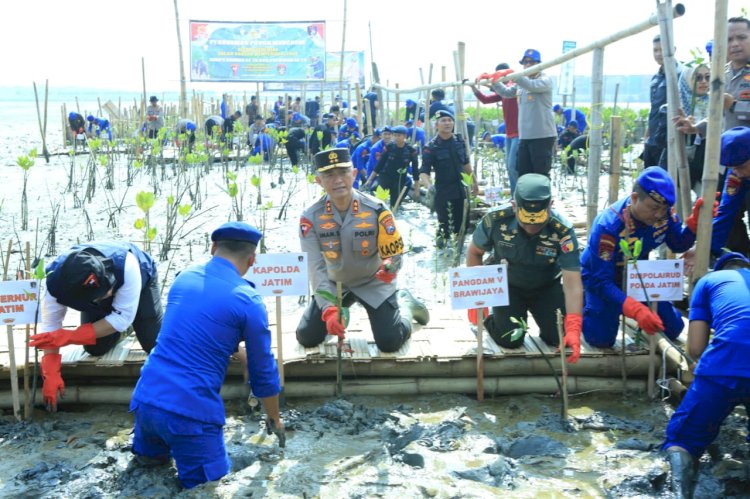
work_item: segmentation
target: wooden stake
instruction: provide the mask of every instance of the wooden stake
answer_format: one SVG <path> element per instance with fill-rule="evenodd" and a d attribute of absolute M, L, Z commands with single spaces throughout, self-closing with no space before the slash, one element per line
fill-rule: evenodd
<path fill-rule="evenodd" d="M 30 324 L 26 324 L 25 331 L 25 337 L 24 350 L 25 354 L 24 359 L 24 420 L 30 420 L 31 416 L 31 406 L 29 373 L 30 351 L 28 344 L 31 331 Z M 30 258 L 30 244 L 27 240 L 26 245 L 26 263 L 25 267 L 26 271 L 26 279 L 31 275 Z M 39 293 L 40 291 L 37 287 L 36 292 Z"/>
<path fill-rule="evenodd" d="M 276 326 L 277 348 L 277 359 L 278 369 L 282 391 L 285 381 L 284 368 L 283 345 L 281 311 L 281 296 L 276 296 Z"/>
<path fill-rule="evenodd" d="M 343 363 L 342 359 L 343 341 L 340 337 L 337 343 L 337 353 L 336 376 L 336 395 L 339 396 L 343 393 Z M 342 306 L 343 300 L 342 283 L 337 280 L 336 285 L 337 306 L 339 309 L 339 316 Z M 340 316 L 338 321 L 342 320 Z"/>
<path fill-rule="evenodd" d="M 655 383 L 656 361 L 657 361 L 656 354 L 656 335 L 648 335 L 649 341 L 649 360 L 648 377 L 647 394 L 650 400 L 655 396 Z M 657 302 L 650 302 L 652 312 L 657 313 Z"/>
<path fill-rule="evenodd" d="M 401 191 L 398 197 L 396 202 L 392 208 L 392 212 L 394 212 L 395 213 L 398 209 L 402 200 L 408 189 L 408 186 L 404 186 Z"/>
<path fill-rule="evenodd" d="M 477 311 L 477 373 L 476 377 L 477 399 L 479 401 L 484 401 L 484 368 L 483 345 L 483 332 L 484 308 L 480 307 Z"/>
<path fill-rule="evenodd" d="M 563 317 L 559 308 L 556 312 L 557 316 L 557 327 L 559 339 L 559 349 L 562 367 L 561 374 L 562 378 L 561 382 L 562 390 L 561 396 L 563 397 L 563 411 L 562 416 L 564 420 L 567 420 L 568 414 L 568 406 L 567 371 L 564 342 L 563 325 Z"/>
<path fill-rule="evenodd" d="M 589 139 L 588 175 L 587 198 L 587 229 L 590 229 L 594 219 L 598 213 L 599 182 L 602 147 L 602 115 L 604 48 L 596 48 L 593 55 L 592 74 L 592 89 L 591 122 Z"/>
<path fill-rule="evenodd" d="M 621 123 L 622 121 L 620 116 L 611 116 L 611 146 L 610 165 L 609 194 L 608 203 L 611 205 L 618 199 L 622 157 L 622 134 Z"/>
<path fill-rule="evenodd" d="M 13 413 L 16 419 L 19 421 L 21 420 L 20 409 L 20 402 L 17 369 L 15 355 L 15 349 L 13 337 L 13 326 L 9 324 L 7 327 L 7 337 L 9 353 L 10 375 L 12 397 Z"/>

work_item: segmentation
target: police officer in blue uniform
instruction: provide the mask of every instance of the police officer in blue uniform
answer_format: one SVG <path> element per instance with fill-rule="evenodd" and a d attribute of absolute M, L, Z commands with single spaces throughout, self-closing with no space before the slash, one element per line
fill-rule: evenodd
<path fill-rule="evenodd" d="M 403 188 L 414 184 L 414 198 L 419 198 L 418 174 L 419 162 L 418 154 L 414 147 L 406 142 L 407 128 L 399 125 L 391 129 L 395 140 L 385 145 L 382 153 L 373 172 L 378 175 L 379 185 L 390 192 L 390 206 L 394 207 Z M 408 174 L 413 175 L 413 183 L 409 181 Z"/>
<path fill-rule="evenodd" d="M 663 243 L 676 252 L 687 251 L 695 240 L 700 203 L 696 203 L 685 226 L 673 209 L 675 197 L 675 186 L 667 172 L 659 167 L 654 166 L 644 169 L 635 182 L 631 195 L 621 199 L 602 212 L 595 218 L 589 237 L 588 244 L 581 257 L 584 291 L 583 333 L 587 342 L 593 346 L 603 348 L 612 347 L 616 338 L 620 314 L 636 320 L 640 328 L 650 334 L 663 330 L 671 339 L 677 338 L 684 327 L 680 313 L 668 302 L 658 302 L 657 315 L 645 305 L 627 296 L 622 289 L 627 259 L 620 245 L 620 241 L 626 241 L 631 253 L 637 240 L 642 240 L 642 250 L 638 258 L 643 260 L 648 259 L 650 251 Z"/>
<path fill-rule="evenodd" d="M 468 214 L 464 208 L 464 201 L 468 197 L 462 181 L 461 173 L 472 174 L 472 166 L 464 142 L 457 136 L 453 132 L 455 121 L 453 114 L 440 108 L 435 114 L 437 129 L 437 134 L 424 148 L 422 156 L 422 164 L 419 170 L 419 177 L 422 183 L 430 192 L 432 185 L 430 177 L 430 172 L 435 171 L 434 194 L 434 207 L 438 220 L 437 246 L 441 248 L 448 239 L 450 232 L 458 234 Z M 475 192 L 478 188 L 474 177 L 472 188 Z"/>
<path fill-rule="evenodd" d="M 309 148 L 311 153 L 314 154 L 336 143 L 335 141 L 338 133 L 336 126 L 336 116 L 331 113 L 327 113 L 322 116 L 322 123 L 316 126 L 313 130 L 309 140 Z"/>
<path fill-rule="evenodd" d="M 93 132 L 98 139 L 103 131 L 107 133 L 108 140 L 112 142 L 112 133 L 110 123 L 108 119 L 94 117 L 93 115 L 88 115 L 87 120 L 89 123 L 87 131 L 90 135 Z M 94 126 L 97 128 L 94 131 Z"/>
<path fill-rule="evenodd" d="M 412 318 L 425 325 L 430 318 L 424 305 L 417 303 L 407 290 L 397 290 L 395 279 L 401 265 L 404 246 L 393 216 L 382 201 L 352 189 L 355 172 L 347 149 L 338 148 L 322 151 L 315 155 L 316 181 L 327 192 L 323 197 L 303 212 L 300 221 L 300 238 L 302 250 L 307 252 L 312 289 L 317 292 L 322 290 L 336 295 L 336 282 L 341 282 L 343 290 L 343 306 L 347 307 L 358 301 L 367 311 L 376 345 L 382 352 L 396 352 L 405 342 L 412 332 Z M 324 341 L 327 335 L 336 335 L 343 339 L 346 330 L 335 305 L 316 295 L 301 318 L 296 333 L 298 341 L 305 347 L 313 347 Z"/>
<path fill-rule="evenodd" d="M 353 187 L 358 189 L 360 182 L 364 184 L 367 178 L 367 167 L 373 145 L 379 141 L 380 141 L 382 134 L 382 128 L 376 128 L 371 136 L 365 138 L 354 150 L 351 154 L 352 161 L 357 173 Z"/>
<path fill-rule="evenodd" d="M 133 394 L 130 410 L 136 412 L 132 451 L 142 464 L 164 463 L 173 457 L 181 486 L 191 488 L 208 481 L 218 480 L 229 472 L 231 464 L 225 448 L 223 432 L 225 421 L 224 405 L 219 392 L 225 377 L 231 355 L 237 351 L 239 343 L 245 341 L 250 386 L 265 408 L 267 428 L 275 428 L 282 444 L 284 426 L 280 416 L 278 396 L 281 389 L 277 365 L 271 351 L 271 333 L 268 326 L 267 311 L 261 297 L 243 276 L 254 263 L 256 247 L 262 235 L 257 229 L 243 222 L 230 222 L 219 227 L 212 234 L 211 260 L 204 264 L 192 266 L 177 276 L 169 292 L 163 329 L 157 345 L 145 363 Z"/>
<path fill-rule="evenodd" d="M 389 125 L 382 128 L 381 139 L 373 144 L 371 148 L 366 170 L 366 178 L 369 178 L 374 170 L 382 154 L 386 144 L 390 143 L 392 139 L 392 129 Z"/>
<path fill-rule="evenodd" d="M 679 499 L 692 497 L 692 483 L 696 465 L 708 445 L 717 437 L 722 423 L 738 404 L 744 404 L 746 408 L 750 406 L 750 341 L 747 336 L 750 329 L 750 260 L 738 253 L 727 253 L 717 261 L 714 272 L 707 273 L 697 282 L 690 300 L 688 339 L 689 354 L 698 362 L 694 370 L 695 378 L 680 405 L 674 413 L 666 429 L 666 438 L 662 448 L 666 451 L 672 472 L 672 491 Z"/>
<path fill-rule="evenodd" d="M 305 129 L 301 127 L 291 127 L 288 131 L 285 147 L 292 166 L 298 166 L 300 159 L 300 153 L 304 154 L 306 143 L 306 136 Z"/>
<path fill-rule="evenodd" d="M 57 349 L 70 344 L 82 345 L 88 353 L 95 356 L 104 355 L 116 345 L 122 333 L 132 325 L 141 346 L 148 354 L 154 346 L 161 326 L 163 316 L 156 265 L 152 257 L 131 243 L 117 242 L 102 242 L 75 246 L 67 253 L 60 256 L 47 266 L 47 290 L 42 303 L 42 333 L 32 336 L 30 345 L 46 351 L 41 363 L 44 379 L 43 396 L 48 409 L 56 410 L 57 392 L 64 393 L 64 386 L 60 373 L 61 357 Z M 68 307 L 81 312 L 81 326 L 75 329 L 63 329 L 62 325 Z"/>

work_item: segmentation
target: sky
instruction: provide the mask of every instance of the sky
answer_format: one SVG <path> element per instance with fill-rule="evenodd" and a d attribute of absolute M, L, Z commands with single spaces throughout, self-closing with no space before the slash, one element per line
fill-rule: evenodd
<path fill-rule="evenodd" d="M 656 10 L 656 0 L 577 0 L 571 3 L 554 0 L 489 1 L 465 0 L 450 3 L 431 0 L 347 0 L 345 50 L 364 50 L 368 84 L 370 53 L 378 65 L 382 83 L 408 88 L 421 84 L 419 69 L 435 65 L 433 80 L 440 79 L 441 66 L 447 66 L 447 80 L 454 81 L 453 53 L 459 41 L 466 43 L 466 78 L 492 70 L 501 61 L 519 69 L 519 58 L 528 47 L 540 50 L 543 61 L 562 54 L 562 40 L 573 40 L 580 47 L 644 21 Z M 4 47 L 5 68 L 0 76 L 0 86 L 25 86 L 48 79 L 51 87 L 102 88 L 127 91 L 142 90 L 141 57 L 145 62 L 147 92 L 179 91 L 179 69 L 174 0 L 130 0 L 120 3 L 94 1 L 26 0 L 22 2 L 1 2 L 0 11 L 5 24 L 0 32 L 0 46 Z M 326 20 L 328 51 L 341 51 L 344 28 L 344 0 L 285 0 L 278 3 L 230 0 L 177 0 L 186 69 L 189 65 L 188 20 L 243 21 L 248 22 Z M 610 46 L 604 50 L 605 75 L 652 74 L 657 69 L 651 54 L 651 40 L 658 32 L 658 26 Z M 687 13 L 674 22 L 677 59 L 691 60 L 690 49 L 701 47 L 713 36 L 714 2 L 710 0 L 682 0 Z M 256 87 L 245 83 L 188 83 L 188 91 L 242 92 Z M 575 59 L 575 74 L 591 74 L 591 55 Z M 740 15 L 750 2 L 729 0 L 729 16 Z"/>

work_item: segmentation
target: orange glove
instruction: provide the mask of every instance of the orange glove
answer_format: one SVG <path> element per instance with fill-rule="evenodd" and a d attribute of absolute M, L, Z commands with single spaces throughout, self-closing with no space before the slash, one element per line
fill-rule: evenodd
<path fill-rule="evenodd" d="M 471 308 L 473 309 L 468 309 L 468 318 L 471 324 L 476 325 L 477 325 L 478 321 L 478 314 L 477 309 Z M 489 309 L 485 306 L 484 309 L 483 314 L 484 318 L 488 317 L 489 313 Z"/>
<path fill-rule="evenodd" d="M 502 70 L 499 70 L 495 72 L 491 75 L 489 75 L 489 77 L 492 81 L 493 85 L 495 83 L 501 78 L 508 75 L 509 74 L 513 73 L 513 69 L 506 69 Z"/>
<path fill-rule="evenodd" d="M 35 347 L 39 349 L 53 349 L 72 344 L 83 345 L 94 345 L 96 342 L 96 333 L 92 323 L 86 323 L 73 330 L 61 329 L 51 332 L 32 335 L 30 338 L 29 346 Z"/>
<path fill-rule="evenodd" d="M 648 334 L 652 335 L 664 330 L 664 326 L 660 317 L 643 304 L 635 300 L 631 297 L 627 297 L 623 305 L 623 314 L 627 317 L 631 318 L 637 321 L 639 327 Z"/>
<path fill-rule="evenodd" d="M 492 75 L 488 73 L 481 73 L 475 80 L 476 84 L 477 83 L 483 80 L 491 79 Z"/>
<path fill-rule="evenodd" d="M 376 272 L 375 277 L 385 283 L 390 284 L 397 276 L 396 272 L 392 272 L 392 262 L 391 258 L 388 258 L 384 260 L 383 259 L 380 269 Z"/>
<path fill-rule="evenodd" d="M 345 338 L 346 330 L 342 320 L 339 320 L 338 308 L 335 306 L 331 306 L 324 310 L 321 316 L 322 320 L 326 323 L 327 334 L 337 336 L 342 342 Z"/>
<path fill-rule="evenodd" d="M 57 408 L 57 399 L 58 391 L 61 398 L 64 394 L 65 388 L 63 380 L 61 376 L 61 354 L 47 353 L 42 357 L 41 366 L 42 375 L 44 379 L 42 392 L 45 405 L 48 411 L 55 412 Z"/>
<path fill-rule="evenodd" d="M 564 328 L 565 334 L 563 338 L 563 343 L 565 347 L 569 347 L 572 349 L 572 353 L 566 360 L 570 363 L 576 363 L 580 356 L 580 339 L 582 327 L 582 314 L 568 313 L 564 319 Z"/>
<path fill-rule="evenodd" d="M 697 229 L 699 217 L 699 213 L 704 201 L 702 197 L 699 197 L 696 201 L 694 205 L 690 216 L 687 218 L 686 223 L 687 226 L 694 234 L 697 233 Z M 722 195 L 720 193 L 716 193 L 717 195 L 717 200 L 714 201 L 712 212 L 712 216 L 713 218 L 717 217 L 719 204 L 718 198 Z"/>

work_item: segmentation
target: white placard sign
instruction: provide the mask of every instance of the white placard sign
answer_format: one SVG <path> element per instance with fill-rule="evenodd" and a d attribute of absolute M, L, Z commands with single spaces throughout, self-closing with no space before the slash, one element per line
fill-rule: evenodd
<path fill-rule="evenodd" d="M 37 294 L 38 296 L 38 283 L 33 280 L 20 280 L 18 281 L 0 281 L 0 319 L 3 325 L 13 325 L 34 324 L 38 305 Z"/>
<path fill-rule="evenodd" d="M 499 306 L 505 306 L 509 305 L 507 278 L 507 264 L 465 267 L 449 269 L 448 273 L 450 284 L 450 295 L 452 308 L 455 310 Z"/>
<path fill-rule="evenodd" d="M 501 196 L 503 191 L 503 187 L 496 187 L 486 187 L 484 190 L 485 198 L 485 202 L 490 205 L 494 205 L 501 202 Z"/>
<path fill-rule="evenodd" d="M 572 59 L 562 64 L 558 84 L 558 94 L 564 96 L 569 96 L 573 95 L 575 89 L 574 86 L 574 69 L 575 59 Z M 574 41 L 563 41 L 563 48 L 562 50 L 563 54 L 575 50 L 577 43 Z"/>
<path fill-rule="evenodd" d="M 632 263 L 627 264 L 627 295 L 638 301 L 646 302 L 646 292 L 649 300 L 653 302 L 664 301 L 678 301 L 683 299 L 683 274 L 684 262 L 681 258 L 672 260 L 644 260 L 638 262 L 638 273 L 634 268 Z"/>
<path fill-rule="evenodd" d="M 281 254 L 257 254 L 255 263 L 248 271 L 244 277 L 254 283 L 259 294 L 263 296 L 299 296 L 308 294 L 308 269 L 306 253 L 285 253 Z"/>

